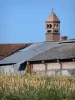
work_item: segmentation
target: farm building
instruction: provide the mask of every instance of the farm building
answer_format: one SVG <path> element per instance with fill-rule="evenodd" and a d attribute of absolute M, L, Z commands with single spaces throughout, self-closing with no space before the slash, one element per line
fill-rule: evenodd
<path fill-rule="evenodd" d="M 50 15 L 47 19 L 45 23 L 46 23 L 46 41 L 44 42 L 40 42 L 32 43 L 26 46 L 23 46 L 23 48 L 18 49 L 8 56 L 1 60 L 0 61 L 0 73 L 6 73 L 21 74 L 25 74 L 26 72 L 32 74 L 49 75 L 75 75 L 75 39 L 67 39 L 67 36 L 62 36 L 60 40 L 60 21 L 54 12 L 52 11 Z"/>

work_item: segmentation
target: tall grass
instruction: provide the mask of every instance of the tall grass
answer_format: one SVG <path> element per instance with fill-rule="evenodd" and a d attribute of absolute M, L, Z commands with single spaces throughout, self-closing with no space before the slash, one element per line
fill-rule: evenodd
<path fill-rule="evenodd" d="M 44 76 L 42 77 L 38 76 L 34 76 L 18 75 L 4 75 L 4 74 L 2 75 L 1 73 L 0 78 L 0 100 L 75 100 L 75 77 L 71 76 Z"/>

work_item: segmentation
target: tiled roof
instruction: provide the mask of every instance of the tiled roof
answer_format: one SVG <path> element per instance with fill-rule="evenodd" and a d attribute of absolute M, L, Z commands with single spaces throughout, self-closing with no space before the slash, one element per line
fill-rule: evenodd
<path fill-rule="evenodd" d="M 17 51 L 30 45 L 32 43 L 27 43 L 29 44 L 0 44 L 0 59 L 2 59 L 12 54 Z"/>

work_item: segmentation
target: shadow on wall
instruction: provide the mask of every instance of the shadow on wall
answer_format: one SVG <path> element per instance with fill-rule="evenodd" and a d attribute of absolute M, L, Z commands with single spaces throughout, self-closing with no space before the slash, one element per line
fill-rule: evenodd
<path fill-rule="evenodd" d="M 19 68 L 19 71 L 25 71 L 26 67 L 26 63 L 22 63 Z"/>

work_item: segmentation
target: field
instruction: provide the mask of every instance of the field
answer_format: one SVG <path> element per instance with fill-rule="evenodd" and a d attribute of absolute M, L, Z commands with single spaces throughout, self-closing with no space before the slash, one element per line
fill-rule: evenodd
<path fill-rule="evenodd" d="M 75 77 L 73 76 L 43 76 L 45 77 L 36 76 L 20 75 L 4 75 L 4 74 L 2 75 L 1 73 L 0 78 L 0 100 L 75 100 Z"/>

